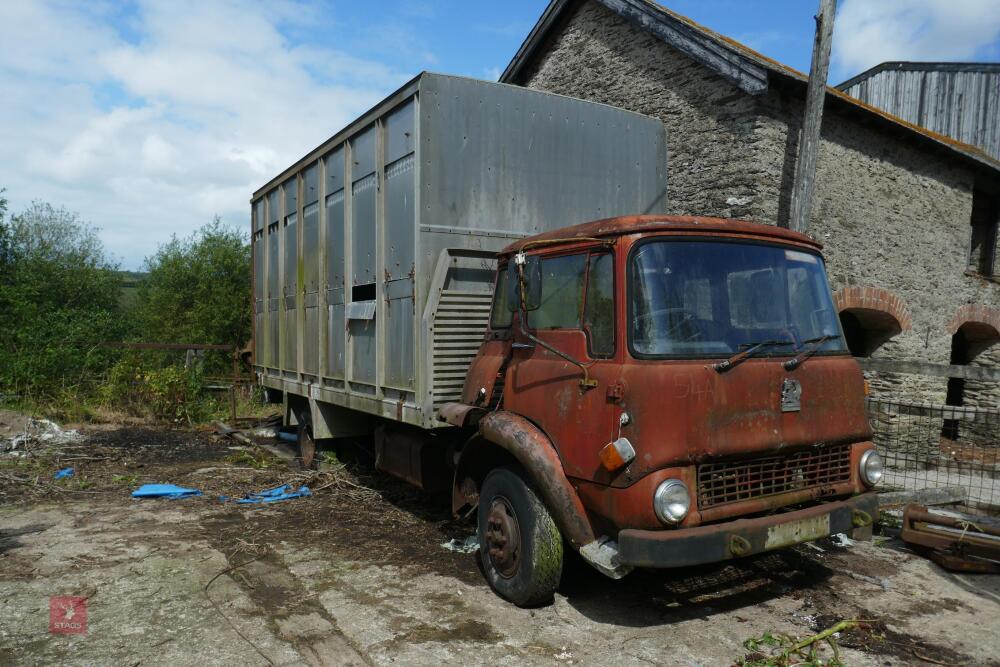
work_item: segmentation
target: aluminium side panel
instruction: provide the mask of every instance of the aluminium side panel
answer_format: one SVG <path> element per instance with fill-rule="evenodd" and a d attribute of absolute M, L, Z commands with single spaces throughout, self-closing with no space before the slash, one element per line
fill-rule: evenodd
<path fill-rule="evenodd" d="M 265 199 L 261 197 L 254 200 L 251 205 L 252 227 L 251 241 L 252 261 L 253 303 L 252 307 L 253 327 L 255 338 L 254 353 L 255 363 L 263 364 L 263 350 L 260 344 L 265 340 L 265 298 L 266 294 L 265 271 L 267 257 L 266 252 L 265 221 Z"/>
<path fill-rule="evenodd" d="M 384 169 L 383 238 L 385 316 L 383 326 L 385 340 L 382 346 L 385 371 L 385 386 L 401 390 L 413 390 L 415 381 L 414 356 L 415 309 L 414 305 L 415 257 L 415 189 L 416 145 L 415 116 L 416 100 L 412 99 L 388 113 L 382 124 L 383 132 Z"/>
<path fill-rule="evenodd" d="M 666 205 L 666 135 L 660 120 L 607 106 L 525 88 L 456 77 L 428 74 L 421 79 L 419 131 L 420 141 L 420 207 L 418 276 L 432 277 L 445 249 L 497 251 L 516 239 L 583 222 L 619 215 L 664 214 Z M 432 414 L 442 402 L 458 399 L 466 370 L 481 341 L 488 314 L 495 263 L 482 257 L 457 255 L 438 286 L 426 279 L 417 283 L 418 312 L 422 312 L 426 349 L 420 356 L 420 375 L 427 379 L 421 391 L 425 414 Z"/>
<path fill-rule="evenodd" d="M 280 346 L 279 336 L 280 318 L 284 315 L 280 310 L 281 293 L 280 288 L 280 191 L 276 188 L 267 194 L 267 227 L 266 231 L 267 263 L 266 269 L 267 277 L 267 333 L 265 341 L 265 366 L 276 371 L 280 366 L 279 352 Z"/>
<path fill-rule="evenodd" d="M 603 105 L 521 87 L 450 76 L 426 74 L 421 83 L 421 196 L 420 229 L 424 251 L 421 257 L 423 275 L 430 275 L 442 247 L 500 249 L 514 239 L 610 216 L 665 213 L 666 200 L 666 136 L 661 120 Z"/>
<path fill-rule="evenodd" d="M 323 251 L 326 255 L 326 275 L 325 279 L 327 341 L 325 377 L 343 381 L 345 377 L 346 352 L 345 321 L 345 249 L 346 245 L 345 230 L 345 149 L 341 144 L 324 158 L 326 177 L 326 218 L 326 243 Z"/>
<path fill-rule="evenodd" d="M 376 171 L 378 125 L 374 123 L 350 139 L 351 156 L 350 169 L 351 191 L 351 225 L 350 229 L 351 269 L 350 299 L 347 311 L 351 371 L 350 378 L 352 382 L 367 385 L 362 391 L 371 392 L 377 381 L 376 369 L 377 325 L 375 320 L 376 302 L 376 218 L 378 187 L 378 175 Z"/>
<path fill-rule="evenodd" d="M 283 254 L 282 263 L 283 326 L 280 333 L 282 341 L 282 370 L 287 374 L 298 373 L 297 309 L 299 300 L 297 279 L 298 255 L 298 176 L 293 176 L 282 185 L 283 210 L 282 235 Z"/>
<path fill-rule="evenodd" d="M 319 163 L 309 166 L 303 173 L 302 182 L 303 199 L 302 204 L 302 247 L 301 268 L 297 270 L 304 312 L 303 320 L 304 328 L 302 339 L 303 367 L 302 372 L 314 377 L 319 375 L 320 318 L 319 313 L 319 280 L 320 258 L 319 254 L 320 228 L 319 178 Z"/>
<path fill-rule="evenodd" d="M 460 388 L 468 361 L 463 355 L 476 352 L 488 314 L 497 250 L 516 239 L 551 229 L 611 215 L 664 212 L 666 155 L 663 125 L 657 120 L 595 104 L 511 86 L 423 73 L 274 179 L 253 196 L 267 199 L 265 241 L 266 316 L 266 328 L 275 327 L 273 365 L 286 373 L 264 372 L 266 386 L 387 418 L 433 427 L 435 403 L 435 371 L 453 394 Z M 326 346 L 319 355 L 308 347 L 313 337 Z M 322 185 L 313 193 L 314 172 Z"/>

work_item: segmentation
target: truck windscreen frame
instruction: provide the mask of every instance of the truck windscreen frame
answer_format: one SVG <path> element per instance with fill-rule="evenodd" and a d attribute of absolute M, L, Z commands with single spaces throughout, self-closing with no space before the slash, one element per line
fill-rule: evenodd
<path fill-rule="evenodd" d="M 771 344 L 754 356 L 791 357 L 808 341 L 823 336 L 834 336 L 820 345 L 817 354 L 849 355 L 828 284 L 823 259 L 818 253 L 794 246 L 746 239 L 661 236 L 640 240 L 630 251 L 627 264 L 627 338 L 630 354 L 637 359 L 693 359 L 726 358 L 762 341 L 792 341 L 787 344 Z"/>

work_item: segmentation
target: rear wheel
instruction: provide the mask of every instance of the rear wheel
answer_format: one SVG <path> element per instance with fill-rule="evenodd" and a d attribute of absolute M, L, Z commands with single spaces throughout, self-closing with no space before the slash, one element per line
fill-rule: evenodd
<path fill-rule="evenodd" d="M 500 596 L 521 607 L 534 606 L 550 602 L 559 583 L 563 564 L 563 541 L 557 526 L 537 494 L 519 473 L 511 467 L 494 469 L 487 476 L 482 486 L 478 510 L 478 534 L 482 567 L 489 584 Z"/>
<path fill-rule="evenodd" d="M 313 466 L 316 450 L 316 446 L 311 427 L 307 422 L 300 421 L 298 428 L 297 452 L 297 457 L 302 468 L 311 469 Z"/>

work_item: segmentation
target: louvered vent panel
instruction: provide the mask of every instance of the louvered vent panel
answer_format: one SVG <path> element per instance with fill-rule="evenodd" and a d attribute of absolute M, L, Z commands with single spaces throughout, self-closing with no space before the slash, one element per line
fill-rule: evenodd
<path fill-rule="evenodd" d="M 446 402 L 459 401 L 468 369 L 482 342 L 488 324 L 492 297 L 492 293 L 449 290 L 444 290 L 435 313 L 433 337 L 433 397 L 435 408 Z"/>

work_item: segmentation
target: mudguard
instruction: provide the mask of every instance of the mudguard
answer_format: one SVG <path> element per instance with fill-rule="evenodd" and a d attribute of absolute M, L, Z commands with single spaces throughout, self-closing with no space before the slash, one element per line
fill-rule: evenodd
<path fill-rule="evenodd" d="M 556 451 L 545 434 L 528 420 L 514 413 L 503 411 L 496 411 L 483 416 L 478 425 L 481 438 L 501 448 L 514 457 L 530 476 L 562 534 L 576 550 L 595 541 L 594 533 L 582 503 L 566 476 L 561 462 Z M 463 452 L 456 471 L 454 494 L 454 504 L 459 508 L 463 503 L 460 499 L 470 496 L 468 490 L 460 487 L 465 480 L 461 470 L 468 469 L 468 457 L 475 457 L 477 447 L 473 441 Z"/>

